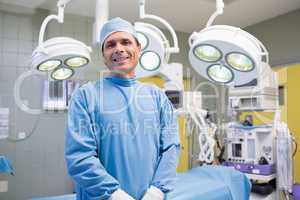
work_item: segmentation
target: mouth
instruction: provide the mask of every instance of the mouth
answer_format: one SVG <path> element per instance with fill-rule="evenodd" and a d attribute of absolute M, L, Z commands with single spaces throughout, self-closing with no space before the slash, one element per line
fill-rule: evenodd
<path fill-rule="evenodd" d="M 114 57 L 112 58 L 113 62 L 117 62 L 118 63 L 122 62 L 122 63 L 128 60 L 129 58 L 129 56 L 117 56 L 119 57 Z"/>

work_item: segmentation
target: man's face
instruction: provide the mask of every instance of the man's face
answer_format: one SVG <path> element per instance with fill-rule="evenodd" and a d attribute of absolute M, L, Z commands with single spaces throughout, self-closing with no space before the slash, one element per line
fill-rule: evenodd
<path fill-rule="evenodd" d="M 134 37 L 130 33 L 124 32 L 116 32 L 107 37 L 103 45 L 103 53 L 104 61 L 108 68 L 113 74 L 117 74 L 121 76 L 127 77 L 131 77 L 135 75 L 134 70 L 138 62 L 141 49 L 140 45 L 136 41 Z"/>

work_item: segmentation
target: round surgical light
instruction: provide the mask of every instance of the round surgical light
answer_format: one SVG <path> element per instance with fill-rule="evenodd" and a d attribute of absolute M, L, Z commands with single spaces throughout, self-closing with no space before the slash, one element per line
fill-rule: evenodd
<path fill-rule="evenodd" d="M 228 68 L 224 66 L 218 64 L 214 64 L 214 65 L 209 66 L 207 70 L 207 75 L 213 80 L 219 83 L 228 83 L 232 81 L 234 76 L 232 71 Z"/>
<path fill-rule="evenodd" d="M 147 36 L 143 33 L 141 32 L 137 32 L 137 38 L 139 42 L 141 45 L 141 49 L 143 50 L 147 48 L 149 44 L 149 40 Z"/>
<path fill-rule="evenodd" d="M 244 85 L 249 83 L 258 78 L 259 73 L 261 70 L 262 63 L 269 63 L 269 58 L 268 53 L 265 47 L 257 38 L 245 31 L 237 27 L 222 25 L 215 25 L 213 26 L 209 26 L 203 29 L 199 32 L 194 32 L 189 38 L 189 44 L 190 48 L 189 53 L 189 60 L 191 65 L 195 71 L 205 78 L 210 79 L 208 80 L 217 79 L 214 81 L 227 85 L 231 87 Z M 216 65 L 222 65 L 223 68 L 210 67 Z M 210 77 L 208 74 L 209 71 Z"/>
<path fill-rule="evenodd" d="M 136 22 L 134 26 L 138 34 L 137 38 L 141 44 L 142 51 L 139 60 L 139 62 L 135 69 L 136 77 L 139 78 L 153 76 L 159 73 L 164 63 L 168 63 L 169 58 L 170 54 L 169 48 L 170 48 L 169 42 L 161 30 L 151 24 Z"/>
<path fill-rule="evenodd" d="M 233 52 L 226 55 L 226 61 L 230 66 L 236 70 L 245 72 L 250 71 L 253 69 L 254 69 L 254 63 L 250 57 L 245 55 L 245 54 L 240 53 L 236 52 Z"/>
<path fill-rule="evenodd" d="M 55 59 L 50 59 L 52 60 L 47 60 L 43 62 L 39 65 L 37 67 L 38 70 L 43 71 L 50 71 L 56 68 L 57 67 L 63 63 L 59 60 Z"/>
<path fill-rule="evenodd" d="M 51 73 L 51 77 L 56 80 L 64 80 L 70 78 L 74 73 L 73 69 L 66 67 L 61 67 L 56 69 Z"/>
<path fill-rule="evenodd" d="M 203 61 L 208 62 L 215 62 L 221 59 L 222 55 L 221 51 L 217 48 L 212 45 L 204 44 L 200 44 L 202 45 L 195 46 L 193 52 L 196 57 L 197 58 Z"/>
<path fill-rule="evenodd" d="M 91 51 L 91 48 L 87 46 L 83 43 L 77 40 L 71 38 L 65 37 L 56 37 L 47 40 L 40 44 L 35 50 L 32 55 L 32 68 L 37 69 L 41 71 L 49 71 L 57 69 L 58 66 L 64 64 L 70 67 L 74 67 L 74 68 L 86 65 L 91 59 L 90 55 Z"/>
<path fill-rule="evenodd" d="M 156 52 L 152 51 L 144 51 L 140 57 L 140 64 L 142 68 L 149 71 L 153 71 L 159 68 L 160 64 L 161 64 L 161 60 L 159 56 Z"/>
<path fill-rule="evenodd" d="M 83 57 L 80 57 L 76 56 L 78 57 L 73 57 L 66 59 L 65 64 L 66 65 L 70 67 L 75 68 L 85 66 L 89 62 L 87 58 Z"/>

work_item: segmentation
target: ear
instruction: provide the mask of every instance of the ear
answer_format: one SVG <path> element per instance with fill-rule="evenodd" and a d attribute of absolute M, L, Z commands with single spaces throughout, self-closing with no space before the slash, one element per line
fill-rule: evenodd
<path fill-rule="evenodd" d="M 103 57 L 103 62 L 107 67 L 107 63 L 108 64 L 106 59 Z"/>
<path fill-rule="evenodd" d="M 142 44 L 138 43 L 138 52 L 139 50 L 138 54 L 140 55 L 142 50 L 141 49 L 141 45 Z"/>
<path fill-rule="evenodd" d="M 104 64 L 107 65 L 107 59 L 103 56 L 105 55 L 101 54 L 102 55 L 102 59 Z"/>
<path fill-rule="evenodd" d="M 103 63 L 106 64 L 106 60 L 104 55 L 104 51 L 103 50 L 99 53 L 100 55 L 101 58 L 102 56 Z"/>

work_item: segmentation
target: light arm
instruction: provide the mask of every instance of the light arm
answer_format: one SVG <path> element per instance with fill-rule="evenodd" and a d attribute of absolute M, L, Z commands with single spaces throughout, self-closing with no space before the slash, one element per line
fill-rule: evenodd
<path fill-rule="evenodd" d="M 43 24 L 42 22 L 41 28 L 39 34 L 39 46 L 43 43 L 45 31 L 48 23 L 52 20 L 56 20 L 60 23 L 63 23 L 64 19 L 64 9 L 67 3 L 71 1 L 72 0 L 59 0 L 57 4 L 58 10 L 58 15 L 50 15 L 44 19 Z"/>
<path fill-rule="evenodd" d="M 63 7 L 63 9 L 66 5 L 67 4 L 72 0 L 59 0 L 57 4 L 57 7 Z"/>
<path fill-rule="evenodd" d="M 139 3 L 139 15 L 141 19 L 152 19 L 157 21 L 161 23 L 169 30 L 173 40 L 173 44 L 174 46 L 169 48 L 167 51 L 170 53 L 178 53 L 179 51 L 178 43 L 178 39 L 176 34 L 174 30 L 170 24 L 165 20 L 157 16 L 148 14 L 145 13 L 145 0 L 140 0 Z"/>
<path fill-rule="evenodd" d="M 212 26 L 211 25 L 217 16 L 218 16 L 223 14 L 224 4 L 223 0 L 216 0 L 216 10 L 209 19 L 206 25 L 206 27 Z"/>
<path fill-rule="evenodd" d="M 96 8 L 93 31 L 93 41 L 94 45 L 95 45 L 100 42 L 100 34 L 102 26 L 108 19 L 109 13 L 109 7 L 108 0 L 97 0 L 96 3 Z"/>

